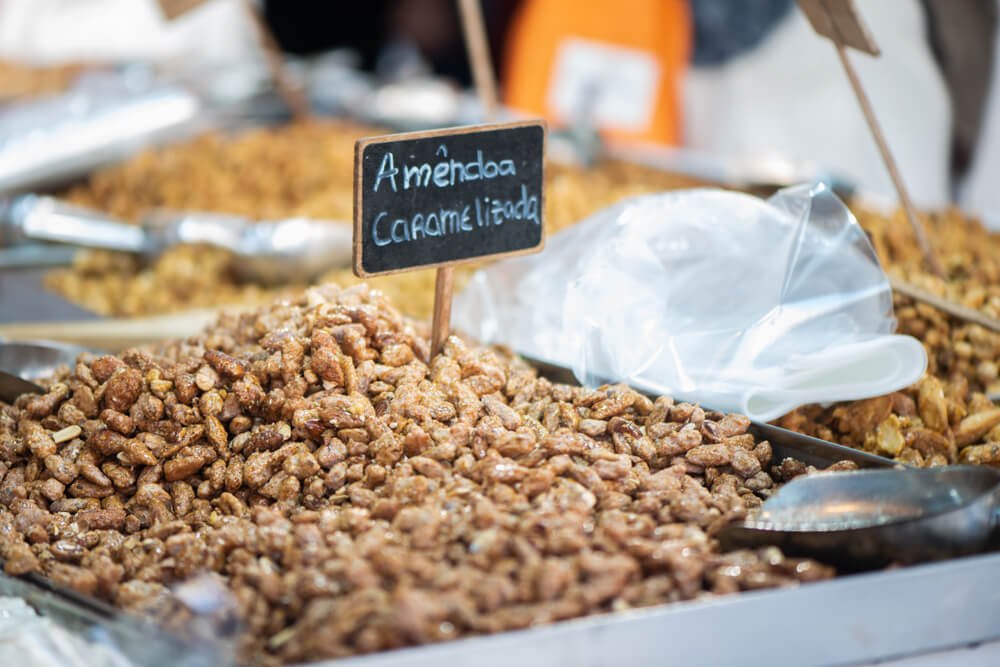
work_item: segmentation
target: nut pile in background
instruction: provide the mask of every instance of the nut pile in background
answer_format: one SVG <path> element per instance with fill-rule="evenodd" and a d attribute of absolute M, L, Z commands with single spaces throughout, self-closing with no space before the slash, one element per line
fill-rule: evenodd
<path fill-rule="evenodd" d="M 17 101 L 54 93 L 62 92 L 68 89 L 76 78 L 88 68 L 83 64 L 67 64 L 42 66 L 5 60 L 0 60 L 0 102 Z"/>
<path fill-rule="evenodd" d="M 232 138 L 211 134 L 182 145 L 145 152 L 122 164 L 96 173 L 85 183 L 64 194 L 78 204 L 103 210 L 121 219 L 136 221 L 153 208 L 228 212 L 266 221 L 298 216 L 347 221 L 353 220 L 353 145 L 357 138 L 382 131 L 331 121 L 253 130 Z M 142 315 L 223 304 L 258 304 L 282 294 L 294 293 L 305 286 L 291 286 L 279 292 L 237 282 L 229 270 L 229 255 L 216 249 L 184 247 L 170 251 L 147 267 L 137 258 L 110 252 L 83 252 L 74 267 L 49 274 L 47 284 L 63 296 L 105 315 Z M 549 234 L 629 195 L 698 185 L 693 179 L 614 162 L 594 170 L 548 165 L 546 183 L 546 227 Z M 434 271 L 419 271 L 372 279 L 367 282 L 386 293 L 406 314 L 428 318 L 432 309 Z M 349 268 L 329 272 L 322 279 L 346 285 L 358 282 Z M 460 288 L 473 269 L 458 267 L 456 288 Z"/>
<path fill-rule="evenodd" d="M 662 398 L 651 400 L 621 385 L 591 390 L 548 382 L 518 359 L 453 338 L 429 365 L 425 331 L 399 315 L 377 291 L 327 286 L 247 315 L 225 317 L 205 334 L 151 353 L 136 350 L 87 360 L 54 380 L 44 395 L 26 396 L 0 410 L 0 550 L 9 573 L 40 571 L 54 580 L 137 612 L 169 608 L 170 587 L 209 570 L 231 594 L 243 626 L 241 659 L 258 664 L 306 661 L 522 628 L 572 617 L 828 578 L 833 570 L 814 561 L 786 558 L 777 548 L 721 553 L 712 535 L 721 525 L 755 510 L 779 482 L 810 470 L 790 458 L 773 465 L 771 446 L 746 432 L 750 420 Z"/>
<path fill-rule="evenodd" d="M 942 313 L 932 307 L 896 294 L 893 301 L 899 332 L 921 339 L 928 354 L 928 373 L 920 383 L 896 394 L 827 407 L 804 406 L 777 422 L 787 428 L 920 466 L 972 463 L 1000 466 L 1000 410 L 984 393 L 1000 393 L 1000 334 Z M 929 291 L 995 317 L 1000 316 L 1000 237 L 954 209 L 925 217 L 925 223 L 947 275 L 947 281 L 927 273 L 922 267 L 922 257 L 909 227 L 900 212 L 890 218 L 862 209 L 858 215 L 887 271 Z"/>
<path fill-rule="evenodd" d="M 921 288 L 996 318 L 1000 318 L 1000 237 L 955 209 L 925 217 L 927 227 L 946 275 L 946 281 L 923 270 L 921 255 L 908 226 L 900 213 L 890 218 L 865 211 L 858 212 L 859 220 L 869 233 L 880 258 L 888 271 Z M 899 333 L 913 335 L 923 342 L 928 353 L 928 372 L 946 381 L 959 376 L 967 379 L 972 390 L 1000 393 L 998 366 L 1000 359 L 1000 334 L 949 316 L 925 304 L 897 295 L 894 300 Z"/>

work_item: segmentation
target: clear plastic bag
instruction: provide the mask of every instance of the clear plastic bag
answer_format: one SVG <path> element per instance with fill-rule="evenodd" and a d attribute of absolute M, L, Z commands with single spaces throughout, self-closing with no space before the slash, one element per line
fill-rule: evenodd
<path fill-rule="evenodd" d="M 865 398 L 896 390 L 917 381 L 926 368 L 926 355 L 918 340 L 894 334 L 891 289 L 868 239 L 848 209 L 825 185 L 787 187 L 766 201 L 745 194 L 707 189 L 671 192 L 625 200 L 552 237 L 541 254 L 505 260 L 477 273 L 456 302 L 456 325 L 486 341 L 506 344 L 525 355 L 572 368 L 580 381 L 592 386 L 610 380 L 700 403 L 715 409 L 741 412 L 759 420 L 771 420 L 803 404 Z"/>

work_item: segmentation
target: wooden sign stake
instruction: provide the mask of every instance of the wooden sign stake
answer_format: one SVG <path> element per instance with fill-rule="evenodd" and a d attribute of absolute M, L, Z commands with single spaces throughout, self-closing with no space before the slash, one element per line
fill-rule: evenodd
<path fill-rule="evenodd" d="M 453 266 L 443 266 L 436 269 L 435 282 L 435 296 L 433 308 L 431 339 L 431 354 L 432 358 L 441 352 L 445 342 L 450 334 L 450 319 L 453 294 L 454 270 Z"/>
<path fill-rule="evenodd" d="M 363 138 L 355 143 L 354 274 L 362 278 L 417 269 L 437 268 L 431 342 L 433 353 L 438 354 L 449 336 L 454 264 L 538 252 L 544 244 L 544 185 L 545 123 L 538 121 L 519 121 Z"/>
<path fill-rule="evenodd" d="M 932 245 L 919 218 L 874 112 L 871 103 L 847 54 L 847 46 L 878 57 L 880 52 L 870 32 L 863 22 L 852 0 L 798 0 L 799 5 L 817 33 L 834 41 L 839 58 L 884 162 L 928 268 L 936 275 L 943 278 L 943 270 L 934 253 Z"/>
<path fill-rule="evenodd" d="M 841 44 L 836 44 L 837 52 L 848 77 L 893 183 L 927 265 L 934 274 L 944 278 L 944 272 L 933 251 L 931 243 L 921 222 L 917 216 L 916 211 L 885 138 L 874 114 L 873 109 L 854 68 L 850 62 L 845 47 Z"/>
<path fill-rule="evenodd" d="M 487 120 L 493 120 L 498 107 L 498 93 L 489 51 L 485 25 L 479 0 L 458 0 L 460 17 L 467 51 L 472 67 L 474 83 Z M 437 268 L 435 283 L 435 298 L 433 312 L 431 342 L 431 356 L 438 355 L 450 333 L 450 317 L 453 292 L 453 267 L 449 265 Z"/>
<path fill-rule="evenodd" d="M 490 55 L 486 30 L 479 0 L 458 0 L 460 16 L 466 48 L 471 65 L 473 78 L 477 93 L 483 106 L 486 120 L 493 120 L 499 107 L 497 87 Z"/>
<path fill-rule="evenodd" d="M 435 297 L 432 323 L 431 346 L 433 356 L 440 353 L 450 332 L 450 321 L 453 287 L 453 266 L 448 266 L 437 268 L 435 284 Z"/>
<path fill-rule="evenodd" d="M 165 18 L 168 22 L 173 21 L 204 4 L 205 0 L 158 0 L 158 4 Z"/>
<path fill-rule="evenodd" d="M 284 60 L 281 50 L 259 10 L 251 0 L 244 0 L 243 6 L 257 33 L 258 40 L 262 48 L 267 66 L 280 95 L 291 111 L 294 119 L 301 121 L 308 119 L 311 115 L 310 105 L 306 93 L 292 83 L 285 67 Z"/>
<path fill-rule="evenodd" d="M 311 114 L 307 95 L 303 91 L 292 84 L 285 68 L 282 52 L 255 3 L 251 0 L 244 0 L 242 3 L 244 12 L 250 20 L 257 34 L 257 38 L 263 52 L 271 77 L 281 96 L 297 121 L 307 119 Z M 204 4 L 206 0 L 157 0 L 167 21 L 172 21 Z"/>

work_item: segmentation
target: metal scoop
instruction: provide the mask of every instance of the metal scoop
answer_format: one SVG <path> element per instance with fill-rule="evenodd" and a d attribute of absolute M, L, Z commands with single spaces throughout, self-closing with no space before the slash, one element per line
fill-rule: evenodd
<path fill-rule="evenodd" d="M 41 394 L 46 393 L 44 389 L 35 383 L 27 381 L 15 374 L 0 370 L 0 402 L 9 403 L 14 403 L 21 394 Z"/>
<path fill-rule="evenodd" d="M 114 219 L 101 212 L 79 207 L 51 197 L 29 194 L 0 201 L 0 244 L 5 245 L 24 240 L 42 241 L 127 252 L 153 257 L 178 244 L 205 244 L 221 248 L 233 254 L 232 270 L 239 279 L 265 285 L 307 281 L 332 268 L 349 265 L 352 255 L 353 229 L 348 223 L 301 218 L 258 222 L 239 216 L 214 213 L 183 213 L 157 212 L 145 217 L 142 226 L 131 225 Z"/>
<path fill-rule="evenodd" d="M 0 341 L 0 401 L 12 403 L 22 394 L 31 393 L 45 393 L 44 389 L 33 381 L 49 376 L 61 365 L 73 365 L 78 357 L 90 350 L 74 345 L 50 341 L 34 341 L 30 342 L 10 341 Z"/>
<path fill-rule="evenodd" d="M 976 553 L 998 545 L 1000 518 L 1000 470 L 982 466 L 963 465 L 928 469 L 914 468 L 819 474 L 793 480 L 765 502 L 760 513 L 755 518 L 726 526 L 718 536 L 725 549 L 774 544 L 790 553 L 812 556 L 850 568 L 876 567 L 889 562 L 914 563 Z"/>
<path fill-rule="evenodd" d="M 86 348 L 71 344 L 52 341 L 0 341 L 0 369 L 28 380 L 36 380 L 50 375 L 61 365 L 73 366 L 80 355 L 91 351 Z"/>

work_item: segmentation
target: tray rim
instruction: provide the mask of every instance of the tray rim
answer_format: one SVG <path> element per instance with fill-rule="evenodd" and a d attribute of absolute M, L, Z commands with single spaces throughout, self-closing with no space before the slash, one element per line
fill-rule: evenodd
<path fill-rule="evenodd" d="M 577 618 L 538 627 L 345 658 L 295 664 L 290 667 L 419 667 L 469 663 L 474 659 L 477 667 L 572 665 L 580 667 L 614 664 L 622 659 L 622 646 L 629 647 L 628 665 L 662 667 L 669 651 L 671 665 L 759 664 L 774 667 L 828 666 L 865 663 L 964 646 L 1000 639 L 1000 587 L 983 586 L 984 577 L 1000 569 L 1000 552 L 888 570 L 842 575 L 833 579 L 786 588 L 752 591 Z M 782 624 L 787 647 L 782 651 L 775 642 L 745 642 L 745 634 L 772 637 Z M 811 632 L 806 628 L 826 622 L 823 633 Z M 953 593 L 936 598 L 945 604 L 934 604 L 934 594 Z M 718 641 L 721 636 L 736 641 Z"/>

